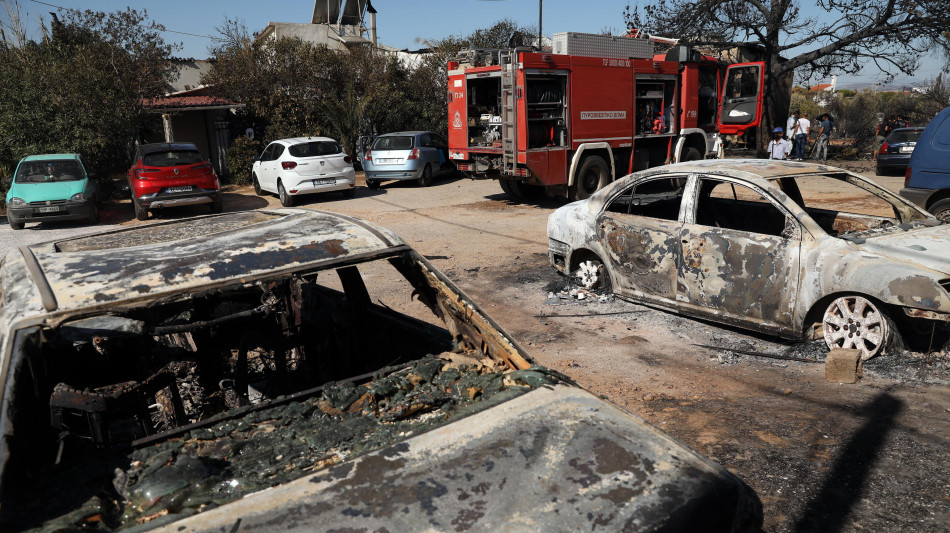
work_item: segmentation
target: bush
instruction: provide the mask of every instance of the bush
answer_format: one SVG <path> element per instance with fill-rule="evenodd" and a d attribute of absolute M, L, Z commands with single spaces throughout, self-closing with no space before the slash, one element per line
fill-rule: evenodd
<path fill-rule="evenodd" d="M 251 169 L 254 162 L 254 157 L 259 156 L 262 150 L 262 146 L 260 142 L 241 135 L 232 142 L 227 151 L 227 164 L 229 171 L 229 177 L 228 182 L 237 185 L 251 185 Z"/>

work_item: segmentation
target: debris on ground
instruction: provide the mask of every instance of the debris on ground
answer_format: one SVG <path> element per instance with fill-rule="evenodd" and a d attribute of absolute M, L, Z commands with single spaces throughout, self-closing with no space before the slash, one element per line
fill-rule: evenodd
<path fill-rule="evenodd" d="M 862 377 L 862 364 L 861 351 L 856 349 L 834 348 L 828 354 L 825 361 L 825 376 L 827 381 L 834 383 L 854 384 Z"/>

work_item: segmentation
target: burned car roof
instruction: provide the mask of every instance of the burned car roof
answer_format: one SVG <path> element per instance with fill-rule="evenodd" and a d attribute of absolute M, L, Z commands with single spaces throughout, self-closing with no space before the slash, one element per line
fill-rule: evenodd
<path fill-rule="evenodd" d="M 20 314 L 33 314 L 44 308 L 48 312 L 75 310 L 115 302 L 140 299 L 143 295 L 178 294 L 200 286 L 239 279 L 252 280 L 257 275 L 278 269 L 291 270 L 317 264 L 344 261 L 351 257 L 375 253 L 403 245 L 400 238 L 386 230 L 343 215 L 300 210 L 278 209 L 211 216 L 133 228 L 28 247 L 8 252 L 6 259 L 8 275 L 3 277 L 5 306 L 19 308 Z M 33 279 L 35 289 L 23 294 L 15 286 L 17 274 L 9 271 L 19 264 Z"/>
<path fill-rule="evenodd" d="M 537 529 L 758 531 L 762 504 L 741 480 L 631 414 L 583 390 L 565 376 L 540 365 L 482 309 L 416 251 L 388 231 L 342 215 L 301 210 L 271 210 L 182 220 L 34 246 L 9 253 L 0 269 L 4 292 L 0 315 L 0 459 L 0 529 L 6 531 L 87 530 L 249 531 L 346 529 L 443 530 Z"/>

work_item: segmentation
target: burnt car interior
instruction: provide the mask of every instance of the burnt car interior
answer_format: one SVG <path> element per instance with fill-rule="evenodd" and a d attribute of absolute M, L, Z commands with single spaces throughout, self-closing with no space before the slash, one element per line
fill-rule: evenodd
<path fill-rule="evenodd" d="M 867 232 L 877 232 L 907 224 L 918 225 L 927 219 L 925 215 L 907 206 L 891 193 L 843 173 L 776 178 L 773 183 L 815 220 L 818 225 L 830 235 L 858 238 Z M 711 177 L 701 179 L 696 205 L 695 223 L 707 226 L 778 236 L 793 236 L 793 218 L 761 193 L 745 185 Z M 610 201 L 605 209 L 609 212 L 676 221 L 679 215 L 686 179 L 665 177 L 643 181 L 624 191 Z M 829 194 L 847 209 L 830 209 L 826 207 Z"/>
<path fill-rule="evenodd" d="M 712 179 L 702 179 L 696 209 L 696 224 L 776 236 L 782 236 L 787 226 L 787 217 L 785 213 L 770 202 L 758 192 L 742 184 Z"/>
<path fill-rule="evenodd" d="M 674 221 L 678 219 L 683 194 L 687 178 L 662 178 L 641 182 L 621 193 L 609 203 L 606 210 L 610 212 L 655 218 Z"/>
<path fill-rule="evenodd" d="M 832 236 L 853 235 L 926 220 L 926 216 L 906 205 L 889 192 L 855 178 L 849 174 L 841 173 L 779 178 L 773 182 L 805 211 L 822 229 Z M 829 197 L 835 199 L 838 204 L 846 205 L 848 210 L 821 208 L 815 206 L 820 202 L 827 204 Z"/>
<path fill-rule="evenodd" d="M 40 327 L 19 332 L 12 416 L 15 435 L 7 442 L 11 454 L 4 472 L 0 524 L 4 531 L 38 528 L 84 528 L 121 529 L 170 515 L 192 513 L 336 463 L 350 454 L 371 450 L 474 410 L 473 404 L 494 402 L 551 381 L 540 375 L 518 375 L 531 365 L 465 301 L 411 252 L 402 251 L 381 259 L 326 270 L 302 272 L 152 302 L 147 305 L 68 321 L 56 327 Z"/>

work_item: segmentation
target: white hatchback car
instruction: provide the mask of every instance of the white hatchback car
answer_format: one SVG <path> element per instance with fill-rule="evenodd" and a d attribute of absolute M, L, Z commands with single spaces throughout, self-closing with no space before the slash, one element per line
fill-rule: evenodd
<path fill-rule="evenodd" d="M 352 197 L 355 193 L 355 173 L 351 157 L 345 153 L 337 141 L 326 137 L 302 137 L 277 140 L 267 146 L 260 157 L 255 159 L 252 169 L 252 179 L 255 191 L 259 196 L 267 192 L 278 194 L 283 207 L 291 207 L 294 202 L 294 197 L 300 195 L 336 191 L 342 191 L 345 197 Z"/>

